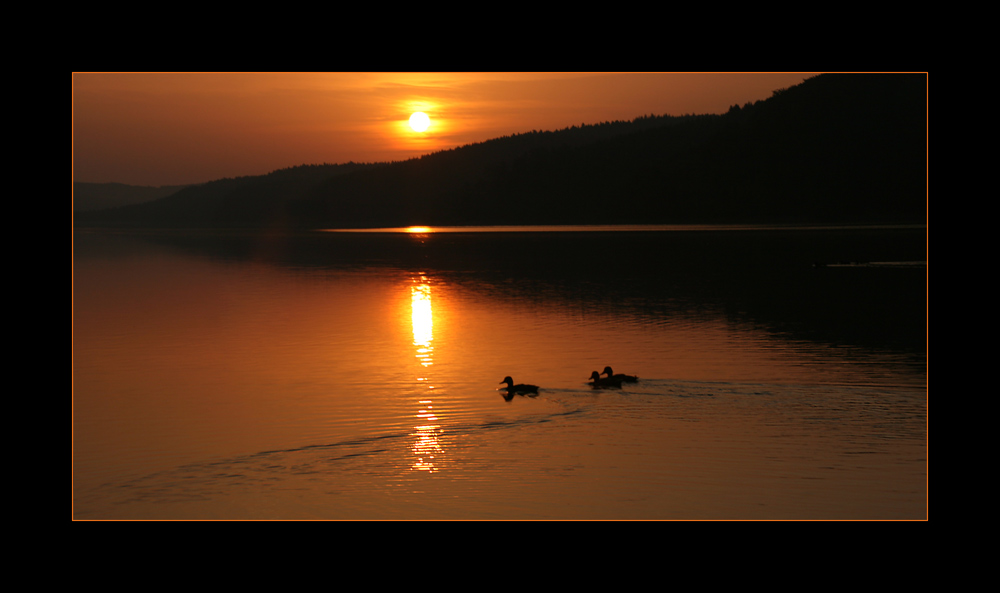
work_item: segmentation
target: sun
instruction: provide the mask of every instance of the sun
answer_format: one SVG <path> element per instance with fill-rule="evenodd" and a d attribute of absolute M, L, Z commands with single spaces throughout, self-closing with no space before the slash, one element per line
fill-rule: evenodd
<path fill-rule="evenodd" d="M 424 112 L 414 112 L 409 119 L 409 126 L 416 132 L 424 132 L 430 125 L 430 118 Z"/>

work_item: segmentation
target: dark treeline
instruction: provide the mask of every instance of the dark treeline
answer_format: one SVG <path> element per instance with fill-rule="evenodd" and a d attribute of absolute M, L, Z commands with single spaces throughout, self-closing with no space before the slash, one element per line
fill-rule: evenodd
<path fill-rule="evenodd" d="M 136 186 L 119 183 L 99 183 L 73 182 L 73 212 L 104 209 L 156 200 L 173 194 L 188 186 L 182 185 L 155 187 Z"/>
<path fill-rule="evenodd" d="M 721 222 L 873 223 L 926 221 L 926 152 L 927 130 L 926 76 L 918 74 L 831 74 L 814 77 L 753 104 L 735 105 L 724 115 L 644 116 L 635 119 L 512 135 L 399 162 L 291 167 L 262 176 L 225 179 L 187 188 L 150 203 L 75 215 L 76 223 L 87 225 L 317 227 L 495 224 L 644 223 Z"/>

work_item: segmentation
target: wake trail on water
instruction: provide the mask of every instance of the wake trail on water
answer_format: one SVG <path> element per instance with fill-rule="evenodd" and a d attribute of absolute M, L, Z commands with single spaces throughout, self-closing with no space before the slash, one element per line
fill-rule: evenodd
<path fill-rule="evenodd" d="M 361 474 L 377 475 L 397 473 L 405 464 L 396 463 L 410 452 L 414 437 L 427 436 L 418 431 L 408 430 L 332 442 L 267 450 L 215 460 L 187 463 L 168 470 L 107 482 L 76 497 L 77 514 L 84 518 L 89 505 L 122 505 L 138 503 L 171 503 L 205 501 L 231 493 L 235 489 L 268 487 L 281 488 L 298 478 L 322 475 L 335 481 L 338 475 Z M 475 439 L 478 435 L 499 431 L 522 429 L 556 421 L 584 413 L 582 407 L 509 419 L 490 419 L 479 422 L 441 425 L 435 434 L 446 434 L 449 440 Z"/>

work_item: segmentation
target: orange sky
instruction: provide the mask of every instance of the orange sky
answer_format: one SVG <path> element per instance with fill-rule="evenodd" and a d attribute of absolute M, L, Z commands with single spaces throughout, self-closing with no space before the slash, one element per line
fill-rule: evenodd
<path fill-rule="evenodd" d="M 204 182 L 225 177 L 265 174 L 276 169 L 305 164 L 401 160 L 510 134 L 616 120 L 630 120 L 641 115 L 723 113 L 731 106 L 770 97 L 773 90 L 794 85 L 815 73 L 73 73 L 73 180 L 155 186 Z M 414 133 L 406 122 L 413 111 L 425 111 L 432 120 L 427 132 Z"/>

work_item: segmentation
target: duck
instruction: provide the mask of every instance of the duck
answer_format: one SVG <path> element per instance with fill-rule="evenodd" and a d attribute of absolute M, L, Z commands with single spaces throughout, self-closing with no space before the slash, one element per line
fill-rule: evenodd
<path fill-rule="evenodd" d="M 621 374 L 614 374 L 612 369 L 610 366 L 606 366 L 601 374 L 602 375 L 608 375 L 607 379 L 614 379 L 620 382 L 637 382 L 638 378 L 637 376 Z"/>
<path fill-rule="evenodd" d="M 597 371 L 593 371 L 590 377 L 591 380 L 590 385 L 595 388 L 612 387 L 616 387 L 621 388 L 622 380 L 615 377 L 602 378 Z"/>
<path fill-rule="evenodd" d="M 509 401 L 513 398 L 514 394 L 524 395 L 525 394 L 538 394 L 539 387 L 531 384 L 514 384 L 513 380 L 510 376 L 506 376 L 499 384 L 506 384 L 507 395 L 503 396 L 505 400 Z"/>

